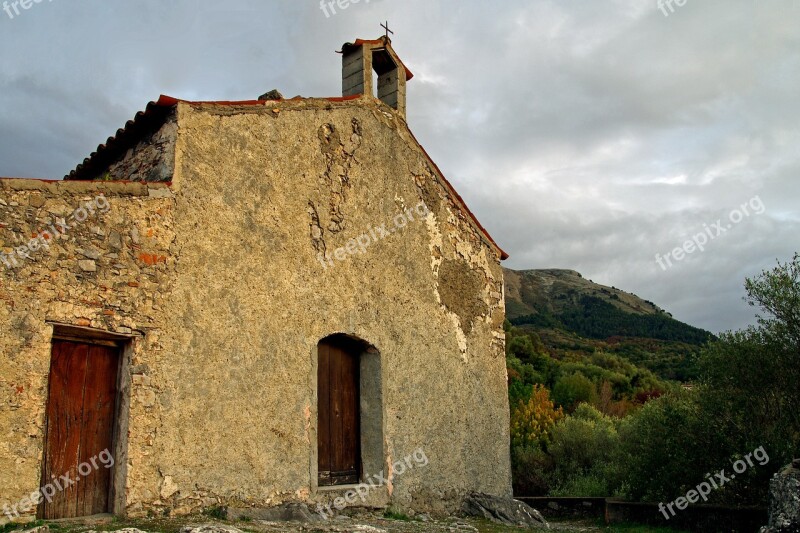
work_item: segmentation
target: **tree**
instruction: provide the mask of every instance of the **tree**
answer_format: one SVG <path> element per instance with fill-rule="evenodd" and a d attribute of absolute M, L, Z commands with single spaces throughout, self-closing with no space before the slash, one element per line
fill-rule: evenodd
<path fill-rule="evenodd" d="M 578 406 L 573 414 L 560 421 L 553 429 L 550 444 L 548 448 L 554 467 L 554 480 L 556 485 L 550 494 L 558 496 L 588 497 L 593 496 L 608 496 L 615 493 L 620 484 L 618 471 L 620 464 L 617 457 L 620 444 L 616 426 L 619 422 L 604 415 L 594 407 L 584 403 Z"/>
<path fill-rule="evenodd" d="M 629 498 L 655 501 L 669 501 L 682 494 L 702 481 L 703 467 L 707 462 L 704 455 L 709 447 L 698 447 L 699 407 L 694 394 L 687 392 L 677 392 L 647 403 L 634 415 L 623 420 L 619 429 L 622 442 L 622 461 L 625 466 L 625 481 Z M 727 465 L 721 463 L 716 470 Z"/>
<path fill-rule="evenodd" d="M 534 385 L 530 398 L 526 401 L 520 401 L 511 413 L 511 439 L 513 447 L 541 447 L 545 445 L 551 431 L 556 422 L 563 417 L 563 410 L 556 407 L 550 398 L 548 389 L 540 385 Z"/>
<path fill-rule="evenodd" d="M 730 471 L 734 462 L 762 446 L 769 457 L 769 462 L 749 468 L 712 495 L 714 499 L 730 504 L 765 504 L 770 476 L 800 452 L 800 348 L 800 259 L 796 253 L 793 260 L 746 281 L 747 301 L 751 305 L 759 307 L 758 324 L 741 331 L 725 333 L 702 350 L 697 362 L 700 377 L 697 394 L 673 393 L 648 403 L 635 415 L 626 419 L 620 431 L 628 465 L 627 483 L 632 497 L 658 499 L 674 497 L 701 481 L 696 474 L 725 469 Z"/>
<path fill-rule="evenodd" d="M 750 305 L 759 307 L 758 325 L 738 332 L 724 334 L 719 341 L 708 346 L 700 361 L 704 406 L 716 415 L 723 426 L 719 430 L 732 431 L 743 438 L 742 444 L 754 444 L 763 438 L 790 443 L 794 452 L 800 452 L 800 411 L 797 407 L 800 403 L 800 257 L 796 253 L 793 260 L 746 281 L 747 300 Z"/>
<path fill-rule="evenodd" d="M 508 355 L 519 359 L 521 362 L 531 364 L 536 371 L 541 372 L 546 371 L 549 360 L 549 356 L 545 352 L 544 346 L 538 336 L 532 332 L 527 332 L 521 335 L 515 335 L 509 339 L 507 351 Z"/>
<path fill-rule="evenodd" d="M 746 490 L 744 479 L 739 490 L 731 492 L 737 501 L 750 501 L 758 493 L 758 499 L 766 498 L 766 485 L 771 474 L 800 453 L 800 364 L 800 258 L 796 253 L 792 260 L 745 282 L 747 303 L 759 307 L 758 324 L 741 331 L 724 334 L 704 350 L 698 362 L 701 377 L 700 402 L 706 427 L 718 438 L 713 447 L 718 451 L 717 461 L 730 461 L 732 457 L 764 445 L 771 459 L 769 466 L 747 472 L 751 485 L 760 487 L 759 491 Z"/>
<path fill-rule="evenodd" d="M 765 314 L 757 314 L 760 330 L 766 340 L 776 344 L 796 357 L 800 352 L 800 256 L 796 252 L 792 261 L 785 264 L 778 262 L 778 266 L 770 271 L 763 271 L 758 278 L 746 280 L 745 287 L 747 291 L 746 299 L 749 305 L 760 307 Z"/>
<path fill-rule="evenodd" d="M 590 403 L 595 403 L 597 395 L 594 383 L 582 373 L 577 372 L 564 376 L 558 379 L 553 389 L 553 397 L 557 404 L 568 411 L 572 411 L 578 404 L 583 402 Z"/>
<path fill-rule="evenodd" d="M 551 430 L 564 415 L 563 410 L 555 408 L 547 388 L 539 384 L 532 386 L 532 391 L 528 399 L 519 401 L 512 407 L 511 418 L 511 442 L 512 476 L 515 494 L 523 494 L 529 496 L 537 496 L 546 494 L 550 488 L 549 474 L 553 468 L 552 460 L 546 451 Z"/>

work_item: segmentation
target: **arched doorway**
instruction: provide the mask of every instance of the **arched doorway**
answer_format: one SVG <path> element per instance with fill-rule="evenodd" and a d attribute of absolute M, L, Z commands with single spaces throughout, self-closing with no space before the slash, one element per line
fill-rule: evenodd
<path fill-rule="evenodd" d="M 318 486 L 329 486 L 359 483 L 362 474 L 361 445 L 360 373 L 361 355 L 364 350 L 363 343 L 343 335 L 335 335 L 318 342 Z"/>

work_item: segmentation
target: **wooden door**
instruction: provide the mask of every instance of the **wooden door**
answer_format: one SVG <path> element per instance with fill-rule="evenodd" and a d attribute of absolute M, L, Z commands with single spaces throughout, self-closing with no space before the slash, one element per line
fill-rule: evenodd
<path fill-rule="evenodd" d="M 43 499 L 39 508 L 39 517 L 45 519 L 71 518 L 110 512 L 110 496 L 112 468 L 107 468 L 113 455 L 113 438 L 117 393 L 117 377 L 119 362 L 119 348 L 68 341 L 53 340 L 52 350 L 42 482 L 42 494 L 51 494 L 50 501 Z"/>
<path fill-rule="evenodd" d="M 359 483 L 361 475 L 359 373 L 359 348 L 357 344 L 345 338 L 335 338 L 322 341 L 318 348 L 319 362 L 318 373 L 318 469 L 320 486 L 326 486 Z"/>

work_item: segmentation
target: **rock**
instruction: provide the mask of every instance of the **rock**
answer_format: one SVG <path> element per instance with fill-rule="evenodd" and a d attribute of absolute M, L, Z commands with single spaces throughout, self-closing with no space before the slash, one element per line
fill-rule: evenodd
<path fill-rule="evenodd" d="M 180 533 L 243 533 L 241 530 L 232 526 L 228 526 L 215 524 L 205 524 L 207 525 L 191 526 L 184 526 L 180 531 Z"/>
<path fill-rule="evenodd" d="M 123 246 L 122 236 L 119 232 L 115 231 L 111 231 L 109 235 L 108 242 L 109 246 L 113 249 L 117 250 L 121 250 Z"/>
<path fill-rule="evenodd" d="M 297 503 L 290 503 L 275 507 L 263 509 L 242 509 L 228 508 L 227 515 L 228 520 L 239 520 L 243 517 L 255 520 L 259 520 L 271 522 L 285 522 L 292 521 L 304 523 L 317 522 L 322 520 L 321 516 L 311 511 L 305 504 Z"/>
<path fill-rule="evenodd" d="M 462 522 L 457 522 L 448 528 L 448 531 L 453 533 L 462 532 L 479 532 L 479 530 L 473 526 Z"/>
<path fill-rule="evenodd" d="M 100 253 L 98 250 L 91 248 L 86 248 L 84 249 L 78 249 L 78 253 L 89 259 L 96 260 L 100 258 Z"/>
<path fill-rule="evenodd" d="M 171 190 L 167 187 L 163 187 L 159 188 L 148 188 L 148 196 L 155 199 L 162 198 L 172 198 L 173 194 Z"/>
<path fill-rule="evenodd" d="M 180 490 L 177 484 L 176 484 L 171 476 L 165 476 L 163 480 L 161 488 L 160 493 L 162 499 L 168 499 Z M 133 378 L 135 384 L 137 378 L 141 378 L 144 376 L 134 375 Z"/>
<path fill-rule="evenodd" d="M 550 528 L 550 526 L 539 512 L 522 502 L 509 498 L 497 497 L 482 493 L 472 493 L 463 503 L 462 510 L 466 515 L 484 518 L 494 522 L 512 526 L 528 526 Z"/>
<path fill-rule="evenodd" d="M 32 194 L 29 199 L 29 204 L 31 207 L 38 208 L 42 207 L 45 203 L 45 199 L 43 195 L 39 194 Z"/>
<path fill-rule="evenodd" d="M 760 533 L 800 533 L 800 460 L 795 460 L 782 471 L 774 475 L 770 483 L 769 525 L 761 528 Z"/>
<path fill-rule="evenodd" d="M 274 89 L 258 97 L 258 101 L 280 100 L 284 99 L 283 95 L 276 89 Z"/>
<path fill-rule="evenodd" d="M 115 531 L 114 533 L 146 533 L 146 532 L 139 529 L 133 528 L 123 528 L 125 529 L 120 529 Z M 101 532 L 93 531 L 95 530 L 90 530 L 83 533 L 99 533 Z"/>
<path fill-rule="evenodd" d="M 26 530 L 23 531 L 23 533 L 49 533 L 50 531 L 49 526 L 44 525 L 46 526 L 41 526 Z"/>
<path fill-rule="evenodd" d="M 95 261 L 91 260 L 81 260 L 77 262 L 79 267 L 83 272 L 97 272 L 97 267 Z"/>

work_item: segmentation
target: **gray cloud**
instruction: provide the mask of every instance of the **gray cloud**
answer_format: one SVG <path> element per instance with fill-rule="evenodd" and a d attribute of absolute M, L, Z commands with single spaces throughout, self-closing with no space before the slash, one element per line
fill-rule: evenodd
<path fill-rule="evenodd" d="M 327 18 L 316 1 L 287 0 L 214 2 L 203 0 L 109 2 L 56 0 L 37 4 L 13 19 L 0 11 L 0 175 L 57 178 L 65 174 L 161 92 L 186 99 L 249 99 L 275 87 L 288 96 L 332 96 L 340 92 L 338 47 L 345 41 L 380 34 L 379 22 L 388 19 L 396 32 L 394 46 L 416 75 L 409 86 L 409 124 L 495 239 L 512 255 L 511 268 L 574 268 L 593 280 L 634 292 L 661 305 L 680 319 L 716 332 L 752 323 L 753 310 L 742 303 L 743 280 L 800 250 L 800 107 L 797 96 L 800 85 L 800 4 L 791 0 L 752 1 L 692 0 L 665 18 L 654 0 L 573 1 L 509 0 L 501 4 L 468 0 L 363 0 Z M 655 254 L 664 254 L 757 195 L 764 201 L 765 213 L 750 217 L 664 272 L 655 262 Z"/>

